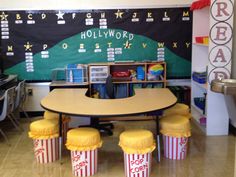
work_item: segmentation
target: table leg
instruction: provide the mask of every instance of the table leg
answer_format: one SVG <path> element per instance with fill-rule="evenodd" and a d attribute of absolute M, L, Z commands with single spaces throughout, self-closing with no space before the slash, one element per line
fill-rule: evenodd
<path fill-rule="evenodd" d="M 160 135 L 159 122 L 159 118 L 160 117 L 156 116 L 156 129 L 157 143 L 157 161 L 160 162 L 161 154 L 160 149 L 161 151 L 160 144 Z"/>
<path fill-rule="evenodd" d="M 59 158 L 61 165 L 62 163 L 62 115 L 60 112 L 59 117 Z"/>

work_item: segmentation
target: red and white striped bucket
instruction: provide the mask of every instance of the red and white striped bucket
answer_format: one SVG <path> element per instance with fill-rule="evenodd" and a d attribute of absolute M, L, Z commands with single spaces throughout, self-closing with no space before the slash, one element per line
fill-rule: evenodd
<path fill-rule="evenodd" d="M 98 160 L 97 155 L 97 149 L 93 150 L 83 151 L 71 151 L 71 155 L 72 171 L 73 175 L 76 176 L 83 177 L 90 176 L 94 175 L 97 171 L 97 164 Z"/>
<path fill-rule="evenodd" d="M 35 139 L 33 140 L 34 150 L 34 154 L 37 162 L 40 163 L 48 163 L 53 162 L 59 159 L 59 138 L 52 138 L 50 139 Z"/>
<path fill-rule="evenodd" d="M 187 150 L 188 138 L 186 137 L 178 137 L 180 138 L 168 136 L 163 135 L 164 151 L 164 156 L 169 159 L 177 160 L 181 160 L 185 159 L 187 154 Z"/>
<path fill-rule="evenodd" d="M 128 154 L 124 153 L 124 161 L 125 173 L 126 177 L 148 177 L 150 176 L 151 166 L 151 160 L 152 156 L 150 155 L 153 153 L 139 154 Z"/>

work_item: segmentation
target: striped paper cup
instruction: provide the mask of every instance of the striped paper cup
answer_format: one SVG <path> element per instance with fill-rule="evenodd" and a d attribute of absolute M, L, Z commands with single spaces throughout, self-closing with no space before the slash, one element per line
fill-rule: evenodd
<path fill-rule="evenodd" d="M 186 137 L 175 137 L 167 136 L 163 135 L 164 151 L 164 156 L 169 159 L 176 160 L 181 160 L 185 159 L 187 154 L 187 150 L 188 138 Z"/>
<path fill-rule="evenodd" d="M 139 154 L 128 154 L 124 153 L 124 161 L 125 173 L 126 177 L 148 177 L 150 176 L 151 166 L 151 154 L 153 153 Z"/>
<path fill-rule="evenodd" d="M 71 151 L 71 155 L 72 171 L 73 175 L 76 176 L 83 177 L 90 176 L 94 175 L 97 171 L 97 149 L 93 150 L 83 151 Z"/>
<path fill-rule="evenodd" d="M 34 154 L 37 162 L 40 163 L 48 163 L 53 162 L 59 159 L 59 138 L 52 138 L 50 139 L 35 139 L 33 140 L 34 150 Z"/>

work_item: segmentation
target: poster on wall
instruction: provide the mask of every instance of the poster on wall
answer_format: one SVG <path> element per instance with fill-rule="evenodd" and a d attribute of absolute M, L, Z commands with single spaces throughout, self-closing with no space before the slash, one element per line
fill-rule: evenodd
<path fill-rule="evenodd" d="M 65 68 L 67 64 L 83 64 L 99 62 L 136 61 L 140 62 L 145 61 L 165 61 L 167 64 L 167 78 L 185 78 L 191 76 L 191 53 L 192 31 L 192 15 L 189 8 L 157 8 L 155 9 L 120 9 L 98 10 L 79 10 L 71 11 L 65 10 L 55 11 L 51 10 L 37 11 L 0 11 L 1 29 L 1 41 L 2 53 L 4 60 L 5 73 L 10 74 L 17 74 L 20 79 L 42 81 L 51 80 L 51 73 L 54 68 Z"/>

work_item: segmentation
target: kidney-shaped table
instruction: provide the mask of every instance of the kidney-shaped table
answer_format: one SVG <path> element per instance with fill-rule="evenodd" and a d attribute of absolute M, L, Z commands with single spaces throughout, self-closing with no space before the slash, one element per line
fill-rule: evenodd
<path fill-rule="evenodd" d="M 92 118 L 99 117 L 105 117 L 120 116 L 135 115 L 147 113 L 151 113 L 168 108 L 176 103 L 177 99 L 168 88 L 141 88 L 139 89 L 135 89 L 135 94 L 131 97 L 115 99 L 99 99 L 93 98 L 86 96 L 87 89 L 55 89 L 51 92 L 44 98 L 41 101 L 41 106 L 45 109 L 50 111 L 55 112 L 60 114 L 59 124 L 60 136 L 60 156 L 61 158 L 62 128 L 61 129 L 62 122 L 62 114 L 69 115 L 83 116 L 87 116 Z M 157 130 L 156 129 L 157 135 L 158 161 L 160 161 L 160 152 L 159 129 L 159 121 L 158 116 L 156 116 Z"/>

